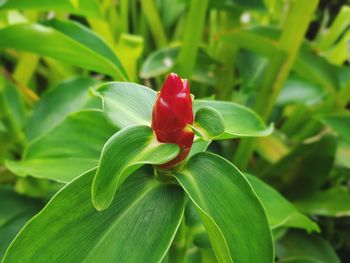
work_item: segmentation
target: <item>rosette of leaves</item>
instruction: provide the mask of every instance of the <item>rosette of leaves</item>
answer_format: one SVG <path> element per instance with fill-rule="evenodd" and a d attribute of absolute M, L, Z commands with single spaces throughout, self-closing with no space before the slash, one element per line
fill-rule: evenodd
<path fill-rule="evenodd" d="M 192 247 L 194 235 L 189 223 L 184 216 L 185 206 L 192 206 L 202 225 L 210 248 L 219 262 L 257 262 L 274 262 L 274 252 L 271 231 L 273 215 L 267 215 L 261 201 L 269 199 L 264 195 L 259 199 L 246 177 L 230 162 L 215 154 L 206 152 L 206 148 L 212 141 L 232 138 L 265 136 L 271 133 L 272 127 L 266 127 L 262 120 L 251 110 L 235 103 L 205 100 L 194 100 L 195 121 L 192 127 L 196 135 L 194 144 L 188 157 L 181 165 L 163 172 L 158 171 L 156 166 L 168 162 L 177 156 L 179 149 L 178 145 L 158 142 L 151 127 L 152 108 L 155 102 L 157 93 L 142 85 L 123 82 L 112 82 L 98 86 L 94 92 L 102 99 L 103 125 L 94 121 L 94 135 L 100 128 L 102 134 L 107 124 L 118 131 L 108 139 L 102 147 L 103 140 L 98 140 L 99 145 L 94 145 L 95 150 L 102 148 L 100 156 L 90 155 L 97 160 L 79 168 L 87 170 L 80 175 L 65 176 L 61 179 L 56 171 L 52 179 L 48 171 L 46 178 L 63 181 L 68 183 L 51 200 L 41 212 L 26 224 L 11 244 L 4 257 L 3 262 L 98 262 L 158 262 L 167 259 L 171 262 L 186 262 L 186 249 Z M 11 170 L 25 176 L 24 170 L 34 164 L 35 168 L 30 175 L 35 176 L 41 168 L 35 159 L 37 155 L 42 158 L 43 147 L 37 147 L 41 140 L 51 140 L 49 134 L 39 137 L 28 147 L 27 152 L 35 151 L 20 162 L 11 162 Z M 85 140 L 90 128 L 85 124 L 86 136 L 79 128 L 77 133 Z M 70 124 L 83 119 L 75 117 L 79 112 L 69 116 Z M 68 125 L 64 120 L 60 126 L 74 127 L 80 124 Z M 279 221 L 275 218 L 274 224 L 279 225 L 285 218 Z M 291 206 L 288 213 L 297 213 Z M 72 136 L 61 131 L 60 136 Z M 45 177 L 41 170 L 38 177 Z M 51 160 L 54 166 L 56 156 Z M 95 109 L 96 115 L 100 111 Z M 86 114 L 84 110 L 79 114 Z"/>

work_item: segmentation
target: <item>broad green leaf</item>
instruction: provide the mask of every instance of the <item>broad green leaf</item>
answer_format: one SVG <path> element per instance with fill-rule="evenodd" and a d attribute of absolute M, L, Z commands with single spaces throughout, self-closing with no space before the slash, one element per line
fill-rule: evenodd
<path fill-rule="evenodd" d="M 144 62 L 141 69 L 140 74 L 140 78 L 152 78 L 157 77 L 163 74 L 170 72 L 174 65 L 180 49 L 180 47 L 170 47 L 157 50 L 149 55 Z M 191 79 L 198 82 L 210 85 L 215 86 L 217 80 L 214 73 L 213 68 L 218 65 L 218 62 L 209 57 L 206 53 L 200 50 Z"/>
<path fill-rule="evenodd" d="M 153 78 L 161 75 L 166 73 L 170 71 L 174 65 L 177 56 L 179 51 L 179 47 L 172 47 L 170 48 L 166 48 L 158 50 L 157 50 L 149 55 L 144 62 L 140 71 L 140 77 L 143 78 Z"/>
<path fill-rule="evenodd" d="M 302 211 L 309 214 L 314 215 L 337 217 L 350 216 L 350 192 L 346 188 L 338 186 L 339 187 L 334 187 L 328 190 L 322 191 L 317 192 L 310 196 L 304 199 L 298 201 L 294 203 L 297 208 Z"/>
<path fill-rule="evenodd" d="M 183 171 L 175 172 L 173 174 L 185 190 L 195 205 L 199 214 L 208 233 L 212 246 L 219 262 L 234 262 L 238 263 L 253 262 L 258 258 L 261 263 L 267 262 L 271 263 L 274 258 L 272 239 L 270 230 L 266 216 L 262 205 L 248 182 L 238 169 L 229 162 L 222 158 L 216 155 L 208 153 L 200 153 L 193 156 L 188 162 Z"/>
<path fill-rule="evenodd" d="M 116 129 L 110 126 L 106 121 L 101 111 L 95 110 L 87 110 L 71 114 L 59 125 L 49 133 L 33 141 L 28 147 L 25 152 L 22 160 L 17 162 L 13 161 L 7 161 L 8 168 L 17 175 L 24 176 L 29 175 L 40 178 L 45 178 L 63 182 L 70 181 L 83 172 L 88 170 L 97 166 L 99 157 L 104 143 L 114 134 Z"/>
<path fill-rule="evenodd" d="M 26 127 L 26 134 L 29 140 L 31 141 L 39 136 L 47 133 L 64 120 L 67 116 L 67 115 L 84 107 L 87 108 L 102 108 L 98 103 L 91 104 L 96 98 L 90 94 L 89 89 L 97 83 L 94 79 L 80 77 L 82 78 L 76 78 L 65 81 L 44 95 L 36 105 L 33 113 Z"/>
<path fill-rule="evenodd" d="M 233 103 L 229 102 L 218 101 L 202 100 L 194 100 L 194 109 L 196 112 L 201 108 L 206 107 L 210 107 L 216 110 L 222 115 L 225 127 L 225 131 L 219 136 L 214 139 L 225 139 L 241 137 L 254 137 L 267 136 L 273 131 L 273 126 L 267 127 L 258 115 L 250 109 L 238 104 Z"/>
<path fill-rule="evenodd" d="M 282 227 L 286 227 L 299 228 L 304 229 L 310 232 L 315 231 L 319 232 L 320 231 L 316 223 L 312 221 L 307 217 L 296 210 L 294 206 L 278 192 L 255 176 L 245 174 L 257 195 L 261 201 L 265 209 L 269 222 L 270 226 L 273 228 Z"/>
<path fill-rule="evenodd" d="M 100 86 L 96 91 L 102 97 L 104 112 L 108 120 L 118 128 L 123 128 L 132 125 L 140 124 L 147 125 L 151 124 L 152 109 L 156 98 L 156 92 L 144 86 L 132 83 L 118 82 L 112 82 Z M 233 103 L 216 101 L 194 100 L 194 110 L 197 111 L 201 108 L 206 107 L 210 107 L 219 112 L 223 118 L 226 131 L 215 139 L 224 139 L 236 137 L 257 136 L 265 136 L 272 132 L 272 127 L 267 128 L 258 115 L 246 107 Z"/>
<path fill-rule="evenodd" d="M 325 136 L 318 141 L 307 144 L 301 144 L 288 154 L 281 159 L 270 168 L 262 174 L 262 178 L 289 198 L 301 198 L 311 194 L 321 187 L 328 177 L 333 165 L 336 147 L 336 142 L 334 138 L 330 136 Z"/>
<path fill-rule="evenodd" d="M 153 105 L 156 99 L 157 93 L 151 89 L 144 86 L 132 83 L 120 82 L 110 82 L 102 85 L 96 90 L 102 99 L 103 105 L 103 111 L 107 118 L 112 124 L 121 129 L 128 126 L 142 124 L 151 126 L 151 118 Z"/>
<path fill-rule="evenodd" d="M 276 34 L 273 32 L 265 32 L 265 28 L 261 28 L 255 32 L 251 30 L 243 29 L 237 29 L 233 30 L 228 33 L 221 35 L 221 39 L 237 46 L 246 50 L 248 50 L 257 54 L 262 55 L 267 57 L 271 57 L 274 53 L 278 47 L 277 42 L 273 39 L 266 37 L 267 33 L 269 37 L 271 34 Z"/>
<path fill-rule="evenodd" d="M 145 262 L 149 263 L 161 261 L 169 247 L 182 218 L 184 207 L 185 195 L 179 186 L 160 183 L 150 176 L 140 171 L 130 177 L 119 189 L 118 198 L 112 202 L 110 209 L 100 212 L 96 211 L 91 202 L 91 184 L 96 170 L 91 170 L 76 179 L 61 190 L 48 204 L 44 209 L 23 228 L 9 248 L 4 258 L 4 263 L 15 262 L 97 262 L 128 262 L 132 263 Z"/>
<path fill-rule="evenodd" d="M 312 48 L 308 43 L 304 43 L 301 47 L 297 58 L 294 67 L 295 72 L 301 76 L 315 83 L 319 84 L 327 91 L 335 91 L 339 89 L 339 81 L 337 77 L 336 67 L 330 64 L 322 57 L 318 55 L 316 50 L 312 49 Z"/>
<path fill-rule="evenodd" d="M 296 103 L 300 103 L 310 105 L 314 104 L 318 102 L 324 97 L 325 93 L 323 89 L 318 85 L 316 85 L 302 78 L 294 76 L 290 76 L 287 80 L 277 100 L 276 104 L 282 106 L 288 104 Z"/>
<path fill-rule="evenodd" d="M 350 143 L 350 113 L 348 110 L 347 112 L 332 114 L 321 117 L 321 121 L 328 125 L 337 133 L 342 137 L 349 143 Z"/>
<path fill-rule="evenodd" d="M 306 234 L 300 231 L 291 231 L 277 242 L 276 253 L 279 258 L 290 258 L 292 257 L 301 258 L 299 257 L 306 258 L 313 260 L 318 263 L 341 263 L 333 248 L 327 241 L 316 235 Z M 306 263 L 311 261 L 284 261 L 287 262 L 304 262 Z"/>
<path fill-rule="evenodd" d="M 195 132 L 200 133 L 196 135 L 202 136 L 205 140 L 209 140 L 214 138 L 218 136 L 224 132 L 225 130 L 224 120 L 222 116 L 218 111 L 213 108 L 209 107 L 203 107 L 196 111 L 194 127 Z"/>
<path fill-rule="evenodd" d="M 45 25 L 39 24 L 19 24 L 10 26 L 0 30 L 0 49 L 8 48 L 37 53 L 37 54 L 54 58 L 86 69 L 108 74 L 116 78 L 123 80 L 127 80 L 128 78 L 124 68 L 115 54 L 103 41 L 98 35 L 84 26 L 76 22 L 68 21 L 62 21 L 54 19 L 54 20 L 45 21 Z"/>
<path fill-rule="evenodd" d="M 68 12 L 74 14 L 83 15 L 91 17 L 100 18 L 102 17 L 100 11 L 97 0 L 76 0 L 77 6 L 73 4 L 73 0 L 61 0 L 57 1 L 47 0 L 10 0 L 1 5 L 0 3 L 0 8 L 4 10 L 11 9 L 17 9 L 43 11 L 49 11 Z"/>
<path fill-rule="evenodd" d="M 23 226 L 34 214 L 38 212 L 41 206 L 40 202 L 35 200 L 22 197 L 17 194 L 9 188 L 1 187 L 0 190 L 0 241 L 0 260 L 4 254 L 6 249 L 15 236 Z"/>
<path fill-rule="evenodd" d="M 97 170 L 92 187 L 92 201 L 97 210 L 103 210 L 109 207 L 114 198 L 115 193 L 120 186 L 130 174 L 144 164 L 163 164 L 175 158 L 179 151 L 179 147 L 174 144 L 166 144 L 158 142 L 152 129 L 147 126 L 133 126 L 121 130 L 111 137 L 106 143 L 103 148 Z M 118 191 L 116 195 L 118 196 Z"/>

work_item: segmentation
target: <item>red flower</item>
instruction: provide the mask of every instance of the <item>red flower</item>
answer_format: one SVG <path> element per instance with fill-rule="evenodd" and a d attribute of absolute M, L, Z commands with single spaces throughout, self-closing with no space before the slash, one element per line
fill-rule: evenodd
<path fill-rule="evenodd" d="M 157 137 L 158 141 L 165 143 L 172 143 L 176 144 L 180 147 L 180 151 L 177 157 L 168 163 L 161 165 L 162 168 L 169 168 L 180 162 L 186 158 L 193 144 L 194 134 L 191 128 L 186 125 L 193 124 L 192 98 L 191 98 L 189 85 L 187 80 L 181 80 L 177 74 L 171 72 L 168 76 L 161 90 L 158 95 L 157 99 L 153 108 L 152 119 L 152 127 Z"/>

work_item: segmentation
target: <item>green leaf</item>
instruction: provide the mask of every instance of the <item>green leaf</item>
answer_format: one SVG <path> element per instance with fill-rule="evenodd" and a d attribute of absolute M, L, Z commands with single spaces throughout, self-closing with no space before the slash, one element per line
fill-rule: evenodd
<path fill-rule="evenodd" d="M 16 123 L 18 127 L 22 127 L 24 124 L 27 116 L 26 115 L 24 102 L 18 89 L 14 84 L 4 78 L 4 77 L 0 76 L 2 84 L 0 84 L 0 85 L 4 85 L 3 88 L 5 103 L 7 105 L 2 105 L 5 106 L 10 112 L 6 114 L 10 114 L 13 119 Z M 5 113 L 1 111 L 1 105 L 0 107 L 0 116 Z"/>
<path fill-rule="evenodd" d="M 54 58 L 86 69 L 108 74 L 118 79 L 127 80 L 128 78 L 124 68 L 115 54 L 99 36 L 92 31 L 78 23 L 69 21 L 62 21 L 54 19 L 55 20 L 45 21 L 45 25 L 37 24 L 17 24 L 0 30 L 0 49 L 9 48 L 36 53 L 40 55 Z"/>
<path fill-rule="evenodd" d="M 224 120 L 222 116 L 218 111 L 213 108 L 209 107 L 203 107 L 198 110 L 197 111 L 195 117 L 195 122 L 194 126 L 196 131 L 200 133 L 198 134 L 206 140 L 209 140 L 214 138 L 218 136 L 224 132 L 225 130 Z"/>
<path fill-rule="evenodd" d="M 293 257 L 300 258 L 307 258 L 314 261 L 318 263 L 341 263 L 338 257 L 330 244 L 325 240 L 316 235 L 306 234 L 300 231 L 290 231 L 287 235 L 277 242 L 276 251 L 279 258 L 289 258 Z M 287 262 L 311 262 L 309 261 L 284 261 Z"/>
<path fill-rule="evenodd" d="M 288 78 L 277 100 L 277 104 L 282 106 L 288 104 L 296 103 L 300 103 L 310 105 L 314 104 L 318 102 L 324 97 L 325 93 L 323 89 L 320 86 L 310 82 L 300 77 L 293 76 Z"/>
<path fill-rule="evenodd" d="M 33 141 L 26 150 L 22 160 L 18 162 L 8 161 L 7 165 L 10 170 L 16 174 L 22 176 L 30 175 L 36 177 L 50 179 L 63 182 L 68 182 L 83 172 L 97 166 L 99 157 L 104 143 L 115 133 L 116 129 L 110 126 L 106 121 L 101 111 L 95 110 L 87 110 L 71 114 L 59 125 L 49 133 Z"/>
<path fill-rule="evenodd" d="M 273 262 L 274 257 L 271 233 L 263 207 L 245 177 L 228 161 L 216 155 L 208 153 L 199 153 L 191 158 L 183 171 L 173 173 L 176 178 L 185 190 L 195 205 L 199 214 L 208 233 L 212 246 L 219 262 L 238 262 L 236 263 L 255 262 L 258 257 L 260 262 Z"/>
<path fill-rule="evenodd" d="M 335 217 L 350 216 L 350 192 L 346 188 L 339 186 L 338 187 L 334 187 L 328 190 L 322 191 L 317 192 L 310 196 L 304 199 L 298 201 L 294 203 L 297 208 L 302 211 L 309 214 L 322 216 Z"/>
<path fill-rule="evenodd" d="M 142 124 L 151 126 L 152 109 L 158 93 L 144 86 L 132 83 L 118 82 L 112 82 L 100 86 L 97 90 L 102 99 L 104 111 L 108 120 L 118 128 L 123 128 L 132 125 Z M 264 136 L 272 133 L 272 127 L 267 128 L 259 116 L 251 110 L 238 104 L 228 102 L 199 100 L 194 100 L 194 111 L 196 112 L 201 108 L 206 107 L 210 107 L 219 112 L 223 117 L 225 128 L 225 132 L 221 135 L 214 139 L 224 139 L 237 137 L 256 136 Z"/>
<path fill-rule="evenodd" d="M 325 90 L 331 92 L 339 90 L 339 80 L 337 76 L 337 67 L 329 63 L 322 57 L 317 54 L 317 50 L 314 50 L 309 43 L 304 42 L 300 49 L 293 68 L 297 74 L 298 74 L 302 77 L 322 86 Z"/>
<path fill-rule="evenodd" d="M 33 113 L 26 127 L 26 134 L 29 140 L 31 141 L 39 136 L 47 133 L 63 121 L 69 114 L 82 108 L 101 108 L 101 106 L 96 103 L 92 103 L 96 98 L 89 93 L 89 89 L 96 84 L 95 80 L 88 78 L 81 77 L 68 80 L 61 83 L 56 87 L 44 95 L 36 105 Z"/>
<path fill-rule="evenodd" d="M 92 186 L 92 201 L 97 210 L 103 210 L 109 207 L 117 190 L 120 186 L 131 173 L 140 167 L 145 164 L 163 164 L 175 158 L 179 152 L 179 147 L 174 144 L 166 144 L 158 142 L 152 129 L 147 126 L 133 126 L 121 130 L 111 137 L 106 143 L 102 151 L 97 171 Z"/>
<path fill-rule="evenodd" d="M 244 174 L 249 181 L 257 195 L 260 199 L 264 207 L 271 227 L 275 228 L 284 226 L 285 227 L 299 228 L 307 230 L 309 232 L 314 231 L 318 232 L 320 231 L 316 223 L 312 221 L 307 217 L 296 210 L 294 206 L 277 191 L 256 177 L 248 174 Z"/>
<path fill-rule="evenodd" d="M 9 188 L 1 187 L 0 190 L 0 197 L 1 201 L 0 208 L 0 260 L 4 254 L 6 249 L 15 236 L 23 226 L 33 215 L 39 211 L 41 205 L 40 202 L 20 196 L 13 191 Z"/>
<path fill-rule="evenodd" d="M 174 66 L 180 47 L 169 47 L 167 48 L 159 49 L 149 55 L 144 62 L 141 69 L 140 74 L 140 78 L 154 78 L 170 72 Z M 197 58 L 193 73 L 190 78 L 190 79 L 195 81 L 213 86 L 215 86 L 217 80 L 214 73 L 213 68 L 218 65 L 218 62 L 213 59 L 206 54 L 203 50 L 200 50 Z"/>
<path fill-rule="evenodd" d="M 295 199 L 304 197 L 311 194 L 320 188 L 327 179 L 333 165 L 336 146 L 336 142 L 334 138 L 330 136 L 325 136 L 318 141 L 307 144 L 302 144 L 297 147 L 290 153 L 281 159 L 270 168 L 262 174 L 262 178 L 275 188 L 281 192 L 287 197 Z"/>
<path fill-rule="evenodd" d="M 210 107 L 216 110 L 222 115 L 225 127 L 225 130 L 223 134 L 214 138 L 219 140 L 240 137 L 255 137 L 266 136 L 272 133 L 273 127 L 267 127 L 259 116 L 254 112 L 248 108 L 241 105 L 229 102 L 218 101 L 202 100 L 194 100 L 194 108 L 195 112 L 204 107 Z"/>
<path fill-rule="evenodd" d="M 120 82 L 110 82 L 102 85 L 96 90 L 102 99 L 103 105 L 103 110 L 106 117 L 112 124 L 121 129 L 128 126 L 141 124 L 150 126 L 151 124 L 152 109 L 156 99 L 157 93 L 151 89 L 144 86 L 132 83 Z"/>
<path fill-rule="evenodd" d="M 1 6 L 0 4 L 2 10 L 14 9 L 18 9 L 42 11 L 51 11 L 66 12 L 74 14 L 83 15 L 90 17 L 100 18 L 102 17 L 100 11 L 97 1 L 93 0 L 77 0 L 78 6 L 73 5 L 72 0 L 61 0 L 57 1 L 47 0 L 11 0 L 6 2 Z"/>
<path fill-rule="evenodd" d="M 145 262 L 149 263 L 161 261 L 169 247 L 179 225 L 183 214 L 185 197 L 182 189 L 175 185 L 160 183 L 150 176 L 140 171 L 129 178 L 119 189 L 117 200 L 114 200 L 109 209 L 99 213 L 93 206 L 90 199 L 91 192 L 90 187 L 96 170 L 92 170 L 79 177 L 60 191 L 37 216 L 24 227 L 8 249 L 4 259 L 3 263 L 14 262 L 102 262 Z"/>
<path fill-rule="evenodd" d="M 342 113 L 331 114 L 321 117 L 321 121 L 328 125 L 337 133 L 342 137 L 349 143 L 350 143 L 350 134 L 349 130 L 350 124 L 350 112 L 347 111 Z"/>

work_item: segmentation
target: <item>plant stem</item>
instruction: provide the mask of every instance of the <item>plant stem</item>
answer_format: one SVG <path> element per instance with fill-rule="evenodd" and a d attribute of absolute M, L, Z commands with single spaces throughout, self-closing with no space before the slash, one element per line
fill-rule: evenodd
<path fill-rule="evenodd" d="M 155 42 L 158 48 L 161 48 L 167 45 L 167 37 L 161 20 L 154 0 L 140 0 L 142 6 L 142 10 L 148 23 L 153 36 Z"/>
<path fill-rule="evenodd" d="M 191 0 L 189 11 L 187 18 L 185 30 L 181 48 L 178 55 L 175 67 L 175 70 L 181 77 L 188 78 L 191 76 L 193 69 L 195 65 L 200 43 L 201 41 L 205 22 L 205 18 L 208 5 L 208 0 Z"/>
<path fill-rule="evenodd" d="M 293 65 L 299 49 L 302 43 L 304 36 L 311 21 L 315 10 L 317 6 L 318 0 L 311 0 L 306 2 L 302 0 L 296 0 L 291 2 L 291 6 L 289 12 L 282 30 L 282 34 L 278 44 L 278 48 L 272 58 L 264 78 L 262 85 L 260 89 L 253 108 L 256 112 L 260 114 L 263 120 L 267 121 L 277 98 L 286 80 Z M 234 162 L 240 169 L 245 170 L 247 166 L 254 149 L 254 138 L 249 138 L 241 141 L 234 158 Z"/>

